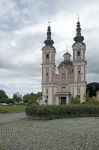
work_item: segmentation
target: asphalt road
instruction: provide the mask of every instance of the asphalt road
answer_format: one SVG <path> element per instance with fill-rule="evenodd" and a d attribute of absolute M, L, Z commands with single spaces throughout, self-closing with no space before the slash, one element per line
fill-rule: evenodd
<path fill-rule="evenodd" d="M 21 112 L 23 113 L 16 113 L 4 114 L 0 114 L 0 123 L 4 122 L 8 122 L 18 120 L 24 118 L 26 118 L 26 116 L 25 112 Z"/>

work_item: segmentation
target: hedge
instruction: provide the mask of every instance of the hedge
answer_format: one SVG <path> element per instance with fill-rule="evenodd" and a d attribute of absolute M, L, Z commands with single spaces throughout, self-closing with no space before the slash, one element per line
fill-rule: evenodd
<path fill-rule="evenodd" d="M 60 106 L 62 105 L 56 106 L 28 106 L 26 109 L 26 113 L 28 117 L 32 117 L 34 119 L 38 119 L 47 120 L 52 119 L 65 118 L 86 117 L 99 117 L 99 105 L 83 105 L 79 104 L 81 105 L 70 105 L 66 106 L 68 105 Z"/>

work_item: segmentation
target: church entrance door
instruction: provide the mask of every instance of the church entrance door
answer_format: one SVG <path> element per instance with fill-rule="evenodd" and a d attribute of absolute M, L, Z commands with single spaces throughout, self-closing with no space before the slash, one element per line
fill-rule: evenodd
<path fill-rule="evenodd" d="M 59 104 L 66 104 L 66 97 L 61 97 L 61 103 Z"/>

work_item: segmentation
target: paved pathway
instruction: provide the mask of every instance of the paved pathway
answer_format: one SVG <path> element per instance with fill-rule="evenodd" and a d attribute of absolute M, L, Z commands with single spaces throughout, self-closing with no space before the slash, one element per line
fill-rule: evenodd
<path fill-rule="evenodd" d="M 24 112 L 22 113 L 16 113 L 4 114 L 0 114 L 0 123 L 4 122 L 8 122 L 13 121 L 24 118 L 26 118 L 26 116 Z"/>
<path fill-rule="evenodd" d="M 3 124 L 0 125 L 0 150 L 99 150 L 99 118 L 80 118 L 76 119 L 61 119 L 46 121 L 40 121 L 25 119 L 19 120 L 16 121 Z"/>

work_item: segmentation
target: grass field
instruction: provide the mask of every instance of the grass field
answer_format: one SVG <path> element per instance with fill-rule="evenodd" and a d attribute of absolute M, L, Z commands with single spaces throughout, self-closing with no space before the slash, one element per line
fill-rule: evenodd
<path fill-rule="evenodd" d="M 14 105 L 16 106 L 0 106 L 0 113 L 13 113 L 24 112 L 26 108 L 26 106 L 18 105 Z"/>

